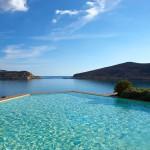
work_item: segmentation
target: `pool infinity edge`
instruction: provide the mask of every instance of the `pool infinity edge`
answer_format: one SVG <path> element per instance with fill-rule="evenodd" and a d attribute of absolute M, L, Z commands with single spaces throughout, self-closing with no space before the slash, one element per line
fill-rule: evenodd
<path fill-rule="evenodd" d="M 86 94 L 99 96 L 103 96 L 108 97 L 117 95 L 115 94 L 117 93 L 105 94 L 101 94 L 92 92 L 88 92 L 76 91 L 58 91 L 54 92 L 40 92 L 28 94 L 23 94 L 11 96 L 7 96 L 6 98 L 0 98 L 0 103 L 3 102 L 10 101 L 11 100 L 20 98 L 33 95 L 44 94 L 52 94 L 67 93 L 77 93 Z"/>

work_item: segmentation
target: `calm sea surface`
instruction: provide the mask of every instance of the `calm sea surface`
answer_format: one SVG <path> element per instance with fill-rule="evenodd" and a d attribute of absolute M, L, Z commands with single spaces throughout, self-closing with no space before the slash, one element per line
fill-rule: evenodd
<path fill-rule="evenodd" d="M 67 79 L 37 79 L 39 80 L 23 81 L 1 81 L 0 79 L 0 96 L 5 96 L 19 94 L 27 93 L 42 92 L 51 92 L 55 91 L 72 90 L 77 90 L 91 92 L 105 93 L 109 93 L 113 92 L 113 90 L 115 83 L 111 82 L 93 81 L 85 80 Z M 150 82 L 138 82 L 134 84 L 140 87 L 149 87 L 150 89 Z"/>

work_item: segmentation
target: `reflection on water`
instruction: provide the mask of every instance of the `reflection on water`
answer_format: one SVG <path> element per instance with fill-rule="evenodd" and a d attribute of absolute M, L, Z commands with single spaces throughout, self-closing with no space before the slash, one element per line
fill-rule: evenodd
<path fill-rule="evenodd" d="M 0 96 L 6 95 L 4 96 L 10 95 L 26 93 L 41 92 L 50 92 L 54 91 L 73 90 L 77 90 L 90 92 L 105 93 L 109 93 L 113 92 L 114 84 L 114 82 L 95 81 L 85 80 L 67 79 L 37 79 L 39 80 L 23 81 L 1 81 L 0 79 Z M 134 84 L 144 87 L 150 87 L 150 83 L 144 83 L 139 82 Z"/>

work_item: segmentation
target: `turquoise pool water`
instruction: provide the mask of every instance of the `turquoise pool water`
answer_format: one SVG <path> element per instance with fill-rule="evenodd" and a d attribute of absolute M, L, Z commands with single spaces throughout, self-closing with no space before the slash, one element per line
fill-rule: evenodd
<path fill-rule="evenodd" d="M 35 95 L 31 96 L 0 103 L 0 150 L 63 150 L 150 150 L 150 104 L 141 102 L 134 101 L 130 101 L 122 99 L 103 97 L 96 96 L 83 94 L 68 93 L 66 94 L 59 94 L 39 95 Z"/>

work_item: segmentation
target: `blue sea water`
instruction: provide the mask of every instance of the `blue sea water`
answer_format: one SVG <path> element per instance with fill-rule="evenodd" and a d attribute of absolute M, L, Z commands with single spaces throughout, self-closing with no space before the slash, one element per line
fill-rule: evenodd
<path fill-rule="evenodd" d="M 112 93 L 114 88 L 115 83 L 113 82 L 95 81 L 85 80 L 67 79 L 56 79 L 52 78 L 54 79 L 42 79 L 27 81 L 4 81 L 0 80 L 0 96 L 5 96 L 19 94 L 27 93 L 42 92 L 51 92 L 55 91 L 72 90 L 76 90 L 92 92 L 101 93 Z M 145 82 L 136 82 L 135 84 L 140 87 L 150 87 L 150 81 L 149 83 Z"/>
<path fill-rule="evenodd" d="M 131 101 L 124 99 L 105 97 L 83 94 L 67 93 L 69 94 L 56 94 L 34 95 L 31 96 L 0 103 L 0 149 L 5 150 L 78 150 L 150 150 L 150 104 L 145 102 Z"/>

